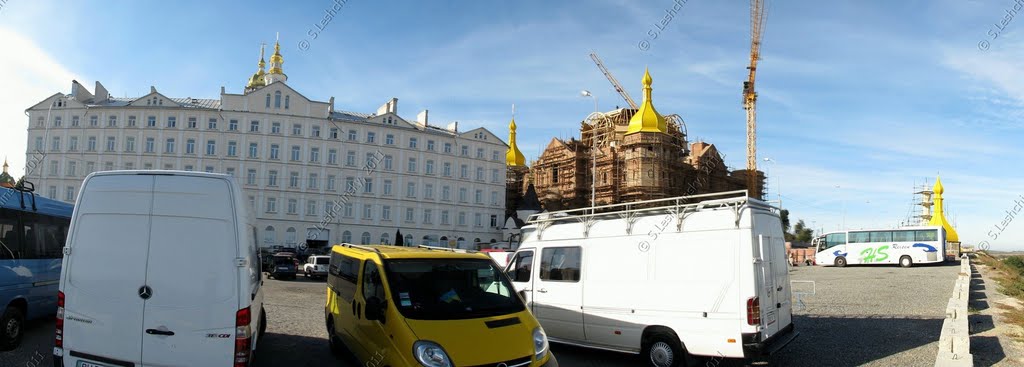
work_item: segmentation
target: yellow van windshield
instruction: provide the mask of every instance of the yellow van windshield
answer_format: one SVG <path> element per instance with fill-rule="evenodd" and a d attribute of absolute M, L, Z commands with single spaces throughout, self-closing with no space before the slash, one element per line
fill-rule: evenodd
<path fill-rule="evenodd" d="M 404 316 L 411 319 L 432 320 L 441 320 L 478 318 L 504 315 L 521 311 L 525 308 L 504 274 L 490 260 L 478 259 L 396 259 L 385 261 L 386 274 L 391 290 L 391 298 L 393 303 Z"/>

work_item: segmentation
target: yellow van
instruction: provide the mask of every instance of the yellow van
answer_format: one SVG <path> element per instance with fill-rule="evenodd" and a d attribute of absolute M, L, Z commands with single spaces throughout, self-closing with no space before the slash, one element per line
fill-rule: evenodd
<path fill-rule="evenodd" d="M 375 367 L 425 366 L 429 367 L 474 366 L 512 367 L 529 366 L 557 367 L 557 360 L 549 350 L 547 337 L 542 327 L 526 307 L 507 277 L 486 254 L 438 247 L 363 246 L 343 244 L 333 246 L 328 273 L 328 286 L 325 313 L 330 349 L 337 354 L 352 353 L 363 365 Z"/>

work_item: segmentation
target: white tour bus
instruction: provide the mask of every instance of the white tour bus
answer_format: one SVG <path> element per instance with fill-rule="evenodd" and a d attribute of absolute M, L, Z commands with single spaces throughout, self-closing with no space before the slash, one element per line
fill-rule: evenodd
<path fill-rule="evenodd" d="M 551 341 L 592 348 L 640 354 L 646 364 L 659 367 L 685 366 L 689 355 L 741 358 L 758 358 L 781 349 L 798 335 L 792 329 L 791 294 L 782 227 L 778 210 L 759 200 L 748 198 L 745 191 L 719 193 L 603 206 L 532 215 L 523 230 L 523 240 L 506 269 L 515 286 L 545 330 Z"/>
<path fill-rule="evenodd" d="M 231 176 L 196 172 L 139 170 L 97 172 L 85 178 L 72 217 L 60 276 L 54 357 L 54 366 L 245 366 L 251 363 L 252 352 L 262 336 L 266 323 L 261 286 L 262 281 L 254 227 L 241 189 Z"/>
<path fill-rule="evenodd" d="M 850 230 L 827 233 L 815 239 L 812 244 L 816 247 L 815 261 L 818 265 L 842 267 L 848 265 L 871 264 L 898 264 L 903 267 L 909 267 L 915 264 L 944 262 L 946 250 L 945 242 L 946 236 L 944 229 L 940 226 L 922 226 L 920 227 L 905 227 L 897 229 L 882 229 Z"/>

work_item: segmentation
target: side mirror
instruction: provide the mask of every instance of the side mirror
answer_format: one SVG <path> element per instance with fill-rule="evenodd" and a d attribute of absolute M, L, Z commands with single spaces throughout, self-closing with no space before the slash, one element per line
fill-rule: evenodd
<path fill-rule="evenodd" d="M 366 300 L 365 307 L 365 316 L 367 320 L 375 320 L 384 323 L 386 318 L 384 317 L 385 311 L 385 306 L 384 301 L 377 297 L 371 297 Z"/>

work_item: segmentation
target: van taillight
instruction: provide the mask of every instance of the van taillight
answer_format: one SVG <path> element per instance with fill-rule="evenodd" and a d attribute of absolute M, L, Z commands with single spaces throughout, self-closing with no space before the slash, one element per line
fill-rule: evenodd
<path fill-rule="evenodd" d="M 747 300 L 747 321 L 748 325 L 760 325 L 761 321 L 761 314 L 759 302 L 759 297 L 752 297 Z"/>
<path fill-rule="evenodd" d="M 236 316 L 236 332 L 234 356 L 234 367 L 248 367 L 251 355 L 251 343 L 252 337 L 250 324 L 251 322 L 251 312 L 249 307 L 237 311 Z"/>

